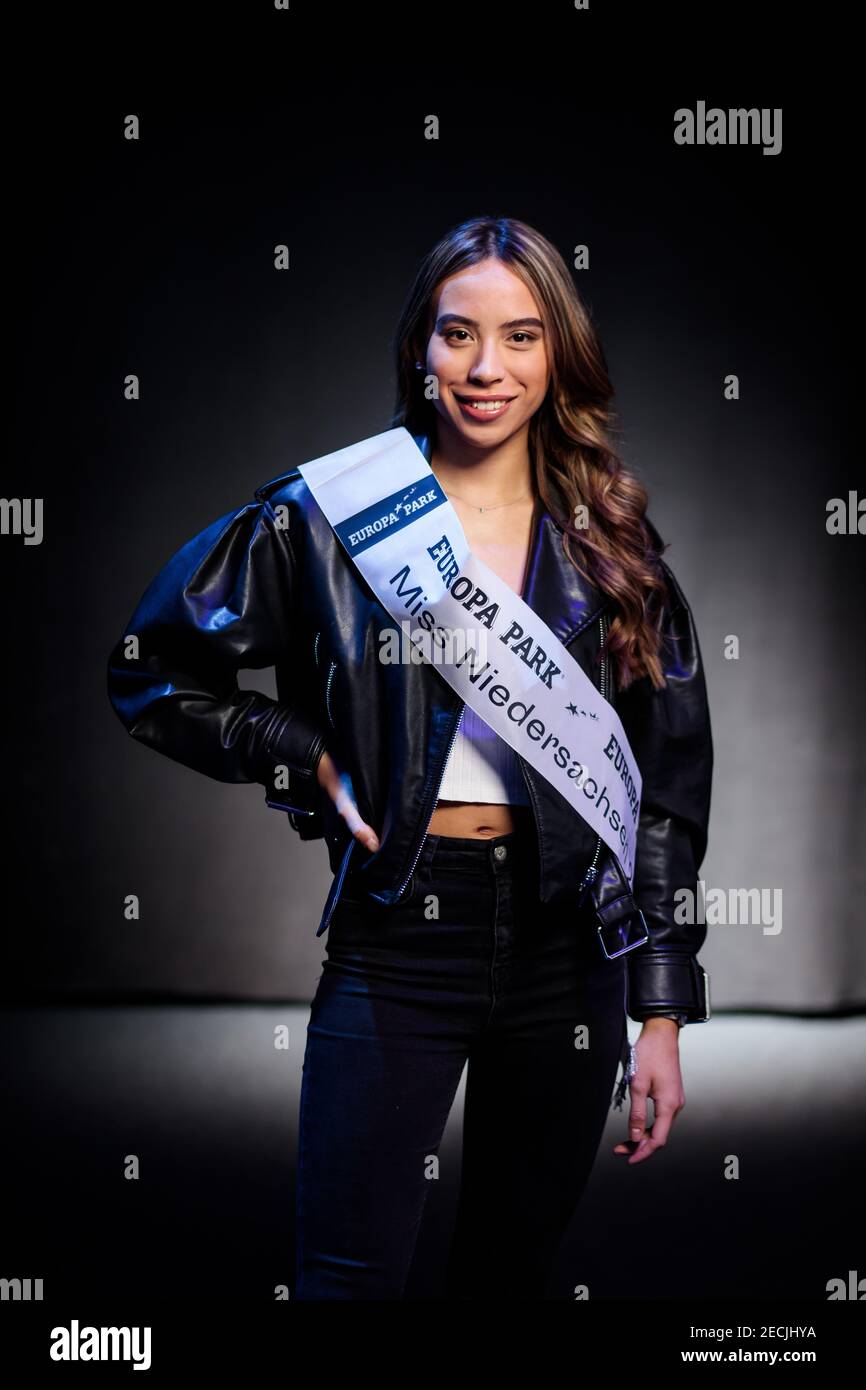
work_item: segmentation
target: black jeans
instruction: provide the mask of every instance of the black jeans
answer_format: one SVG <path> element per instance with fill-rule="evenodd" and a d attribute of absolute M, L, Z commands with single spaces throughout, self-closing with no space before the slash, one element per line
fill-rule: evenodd
<path fill-rule="evenodd" d="M 297 1299 L 401 1299 L 442 1135 L 467 1060 L 461 1192 L 445 1293 L 455 1299 L 541 1298 L 560 1241 L 588 1179 L 609 1110 L 619 1060 L 627 1058 L 624 958 L 605 958 L 590 918 L 573 908 L 542 905 L 537 896 L 537 849 L 534 830 L 522 820 L 519 830 L 487 840 L 427 836 L 406 899 L 390 908 L 341 897 L 331 920 L 323 969 L 310 1013 L 301 1090 L 297 1195 Z"/>

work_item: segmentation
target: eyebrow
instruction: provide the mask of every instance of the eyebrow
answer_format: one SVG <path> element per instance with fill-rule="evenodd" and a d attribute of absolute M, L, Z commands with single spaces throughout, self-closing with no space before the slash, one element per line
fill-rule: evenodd
<path fill-rule="evenodd" d="M 457 322 L 475 328 L 479 327 L 478 322 L 468 317 L 457 314 L 445 314 L 438 318 L 435 325 L 436 331 L 441 331 L 442 327 L 447 323 Z M 525 327 L 536 327 L 543 330 L 544 325 L 541 320 L 535 317 L 525 317 L 505 322 L 500 325 L 500 329 L 513 329 Z"/>

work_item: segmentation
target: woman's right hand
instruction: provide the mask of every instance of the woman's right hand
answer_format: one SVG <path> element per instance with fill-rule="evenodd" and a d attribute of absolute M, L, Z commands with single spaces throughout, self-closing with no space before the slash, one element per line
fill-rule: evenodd
<path fill-rule="evenodd" d="M 336 809 L 345 821 L 353 836 L 374 853 L 379 847 L 378 837 L 371 826 L 364 822 L 348 789 L 351 784 L 348 775 L 341 774 L 329 753 L 324 750 L 315 769 L 319 784 L 331 799 Z"/>

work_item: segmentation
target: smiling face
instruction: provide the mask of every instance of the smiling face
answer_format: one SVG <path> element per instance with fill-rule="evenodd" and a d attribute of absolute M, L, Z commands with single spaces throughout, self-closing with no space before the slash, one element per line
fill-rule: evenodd
<path fill-rule="evenodd" d="M 434 406 L 444 426 L 453 428 L 464 442 L 483 448 L 501 445 L 529 425 L 529 421 L 544 401 L 549 381 L 548 351 L 541 311 L 528 286 L 501 261 L 492 257 L 466 268 L 442 282 L 433 305 L 435 319 L 426 354 L 426 372 L 438 378 L 439 397 Z"/>

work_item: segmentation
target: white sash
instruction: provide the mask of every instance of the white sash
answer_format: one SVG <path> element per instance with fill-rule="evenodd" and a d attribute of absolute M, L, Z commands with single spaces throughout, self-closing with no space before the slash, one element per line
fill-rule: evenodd
<path fill-rule="evenodd" d="M 538 615 L 470 549 L 457 515 L 410 433 L 401 426 L 299 466 L 300 473 L 344 548 L 388 613 L 401 625 L 401 645 L 415 643 L 471 708 L 564 797 L 616 855 L 631 885 L 633 879 L 642 779 L 616 711 Z"/>

